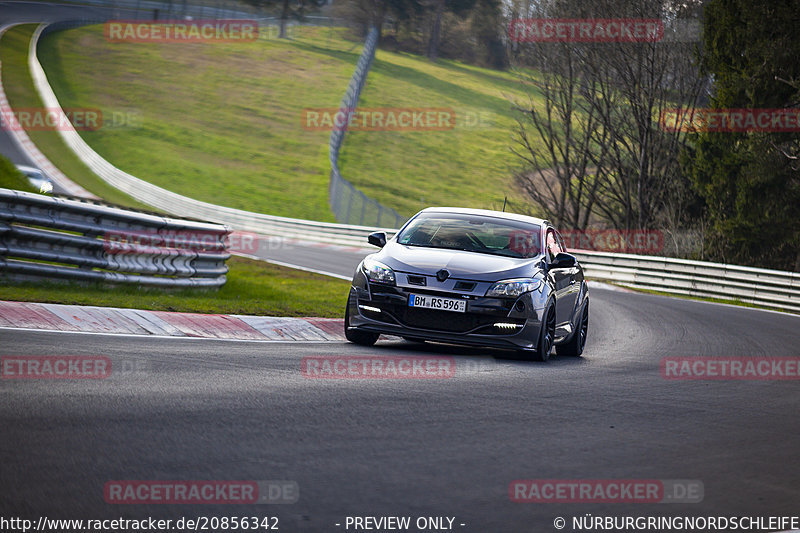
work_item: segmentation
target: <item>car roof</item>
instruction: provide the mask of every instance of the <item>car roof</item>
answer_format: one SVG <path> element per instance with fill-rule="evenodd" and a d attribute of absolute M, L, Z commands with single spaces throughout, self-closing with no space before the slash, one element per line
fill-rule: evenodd
<path fill-rule="evenodd" d="M 447 213 L 470 214 L 489 216 L 500 218 L 510 219 L 543 226 L 553 226 L 550 222 L 544 219 L 508 212 L 491 210 L 468 208 L 444 207 L 428 207 L 419 212 L 422 213 L 432 213 L 436 212 Z"/>

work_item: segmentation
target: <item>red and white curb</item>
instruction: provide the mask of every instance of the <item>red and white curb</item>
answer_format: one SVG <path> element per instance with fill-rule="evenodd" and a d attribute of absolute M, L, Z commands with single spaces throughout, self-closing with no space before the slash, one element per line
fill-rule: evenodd
<path fill-rule="evenodd" d="M 151 335 L 172 337 L 226 339 L 261 341 L 288 341 L 327 342 L 344 340 L 342 319 L 251 316 L 168 312 L 102 307 L 4 301 L 0 301 L 0 327 L 71 332 L 132 335 Z"/>

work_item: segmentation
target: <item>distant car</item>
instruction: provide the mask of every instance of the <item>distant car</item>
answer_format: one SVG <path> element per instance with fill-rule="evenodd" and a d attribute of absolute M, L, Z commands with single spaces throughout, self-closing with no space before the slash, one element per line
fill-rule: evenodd
<path fill-rule="evenodd" d="M 365 258 L 357 268 L 353 278 L 345 313 L 345 335 L 349 341 L 363 345 L 373 345 L 381 334 L 400 336 L 412 341 L 429 341 L 514 349 L 546 362 L 554 345 L 559 355 L 581 356 L 587 337 L 589 310 L 588 289 L 581 266 L 575 256 L 568 254 L 556 229 L 548 221 L 526 216 L 495 211 L 438 207 L 425 209 L 410 219 L 391 240 L 382 231 L 370 234 L 367 241 L 383 249 Z"/>
<path fill-rule="evenodd" d="M 22 165 L 17 165 L 16 168 L 26 176 L 30 184 L 39 192 L 45 194 L 49 194 L 53 192 L 53 182 L 45 176 L 42 171 L 36 168 Z"/>

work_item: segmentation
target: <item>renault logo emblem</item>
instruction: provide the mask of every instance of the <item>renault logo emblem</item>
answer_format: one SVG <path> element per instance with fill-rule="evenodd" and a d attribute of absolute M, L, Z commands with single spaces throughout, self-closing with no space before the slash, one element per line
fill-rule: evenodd
<path fill-rule="evenodd" d="M 436 273 L 436 277 L 439 282 L 443 282 L 450 277 L 450 275 L 449 271 L 445 269 L 441 269 Z"/>

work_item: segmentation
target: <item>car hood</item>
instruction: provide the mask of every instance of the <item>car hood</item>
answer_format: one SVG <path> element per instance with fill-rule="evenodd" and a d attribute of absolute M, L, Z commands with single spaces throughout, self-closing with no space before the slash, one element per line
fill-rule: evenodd
<path fill-rule="evenodd" d="M 537 265 L 542 260 L 541 256 L 529 259 L 514 258 L 466 251 L 407 246 L 391 241 L 373 257 L 396 271 L 418 274 L 433 275 L 442 268 L 448 269 L 451 278 L 456 278 L 491 282 L 518 277 L 532 277 L 540 270 Z"/>

